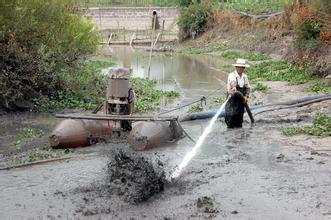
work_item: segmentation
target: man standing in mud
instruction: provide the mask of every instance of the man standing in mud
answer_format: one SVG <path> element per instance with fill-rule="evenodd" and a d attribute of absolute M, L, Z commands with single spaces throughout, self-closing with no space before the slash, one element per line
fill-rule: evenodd
<path fill-rule="evenodd" d="M 228 75 L 227 87 L 229 99 L 225 107 L 225 121 L 229 129 L 230 128 L 235 128 L 242 127 L 244 111 L 245 106 L 248 101 L 250 91 L 250 87 L 247 75 L 244 72 L 245 68 L 250 66 L 246 62 L 246 60 L 238 58 L 236 62 L 233 66 L 235 66 L 236 70 L 232 72 Z"/>

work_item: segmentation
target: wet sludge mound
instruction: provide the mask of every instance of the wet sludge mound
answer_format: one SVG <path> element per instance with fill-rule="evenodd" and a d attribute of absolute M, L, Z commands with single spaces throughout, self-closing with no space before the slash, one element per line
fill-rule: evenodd
<path fill-rule="evenodd" d="M 124 201 L 134 204 L 148 200 L 151 197 L 155 194 L 160 192 L 164 190 L 164 186 L 166 182 L 165 173 L 163 169 L 163 163 L 156 159 L 156 161 L 152 161 L 133 153 L 125 152 L 121 150 L 113 154 L 109 161 L 107 169 L 108 177 L 108 181 L 111 192 L 116 194 L 124 199 Z"/>

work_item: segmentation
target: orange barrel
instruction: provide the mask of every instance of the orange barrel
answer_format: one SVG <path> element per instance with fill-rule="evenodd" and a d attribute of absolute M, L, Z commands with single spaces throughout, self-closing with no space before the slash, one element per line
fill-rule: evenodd
<path fill-rule="evenodd" d="M 174 140 L 174 135 L 169 122 L 138 122 L 133 124 L 133 127 L 131 131 L 128 136 L 128 141 L 132 147 L 136 150 L 144 150 L 154 148 L 159 146 L 163 144 Z"/>
<path fill-rule="evenodd" d="M 100 140 L 111 136 L 112 132 L 112 121 L 106 120 L 94 120 L 72 119 L 65 119 L 58 124 L 50 135 L 49 140 L 50 143 L 53 148 L 72 148 L 89 146 L 96 143 Z"/>

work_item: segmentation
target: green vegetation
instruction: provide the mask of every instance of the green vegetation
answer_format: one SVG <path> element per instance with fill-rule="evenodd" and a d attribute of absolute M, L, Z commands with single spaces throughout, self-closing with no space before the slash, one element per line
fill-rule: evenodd
<path fill-rule="evenodd" d="M 310 87 L 309 86 L 308 91 L 314 92 L 317 93 L 327 93 L 325 94 L 331 93 L 331 87 L 324 84 L 322 80 L 318 79 L 319 80 L 314 80 Z"/>
<path fill-rule="evenodd" d="M 186 55 L 191 55 L 206 54 L 211 53 L 217 51 L 223 50 L 227 47 L 222 43 L 219 44 L 213 47 L 205 48 L 190 48 L 184 49 L 178 52 L 178 53 Z"/>
<path fill-rule="evenodd" d="M 223 104 L 226 99 L 225 97 L 213 97 L 212 99 L 213 103 L 222 104 Z"/>
<path fill-rule="evenodd" d="M 62 0 L 19 0 L 17 1 L 0 1 L 0 57 L 1 61 L 0 76 L 0 106 L 9 110 L 24 109 L 29 109 L 37 107 L 35 102 L 41 102 L 44 100 L 53 99 L 60 94 L 73 95 L 78 95 L 72 86 L 67 80 L 71 82 L 81 81 L 79 69 L 82 57 L 95 51 L 97 45 L 99 41 L 97 32 L 93 31 L 93 24 L 91 20 L 84 20 L 78 15 L 76 15 L 77 9 L 70 1 Z"/>
<path fill-rule="evenodd" d="M 221 55 L 223 58 L 234 59 L 239 58 L 243 58 L 252 61 L 256 61 L 267 60 L 271 59 L 271 57 L 267 55 L 259 53 L 246 53 L 234 51 L 226 51 L 221 54 Z"/>
<path fill-rule="evenodd" d="M 56 150 L 51 148 L 49 144 L 47 144 L 41 149 L 35 148 L 31 150 L 28 151 L 27 156 L 27 161 L 30 162 L 41 160 L 45 160 L 55 158 L 61 157 L 68 154 L 72 153 L 74 151 L 71 149 L 58 149 Z"/>
<path fill-rule="evenodd" d="M 21 131 L 20 136 L 22 138 L 28 138 L 41 137 L 45 134 L 44 133 L 41 129 L 28 128 L 25 128 Z"/>
<path fill-rule="evenodd" d="M 201 104 L 196 104 L 198 105 L 193 105 L 193 106 L 189 108 L 188 112 L 192 113 L 195 112 L 201 112 L 203 110 L 203 106 L 202 108 Z"/>
<path fill-rule="evenodd" d="M 268 86 L 264 85 L 261 83 L 257 83 L 252 90 L 252 92 L 257 91 L 261 92 L 266 93 L 268 92 L 270 88 Z"/>
<path fill-rule="evenodd" d="M 210 17 L 212 14 L 215 3 L 215 1 L 213 0 L 205 0 L 203 1 L 188 1 L 187 4 L 181 4 L 183 5 L 180 9 L 180 16 L 178 22 L 178 24 L 180 28 L 180 37 L 182 40 L 186 39 L 190 37 L 194 37 L 198 36 L 206 30 L 207 26 L 207 22 L 209 21 Z"/>
<path fill-rule="evenodd" d="M 60 73 L 65 83 L 65 89 L 60 91 L 55 92 L 54 96 L 33 99 L 34 107 L 35 111 L 47 111 L 53 109 L 66 109 L 64 108 L 74 109 L 93 110 L 99 104 L 103 101 L 104 97 L 104 93 L 106 86 L 107 76 L 100 73 L 102 69 L 113 65 L 113 62 L 107 61 L 93 60 L 95 61 L 81 61 L 77 63 L 77 67 L 70 70 L 74 72 L 70 72 L 69 73 L 70 69 L 64 71 Z"/>
<path fill-rule="evenodd" d="M 155 80 L 151 80 L 139 78 L 134 78 L 130 81 L 132 89 L 133 88 L 135 92 L 137 97 L 135 103 L 135 111 L 138 112 L 144 112 L 156 109 L 160 107 L 160 102 L 162 97 L 172 98 L 180 96 L 179 95 L 179 93 L 175 91 L 166 91 L 156 90 L 155 87 L 157 82 Z"/>
<path fill-rule="evenodd" d="M 283 129 L 283 134 L 287 136 L 292 136 L 298 134 L 305 134 L 315 136 L 319 136 L 324 137 L 331 136 L 331 117 L 328 117 L 326 114 L 322 113 L 317 113 L 314 119 L 313 125 L 309 126 L 305 126 L 301 128 L 292 128 L 288 127 Z"/>
<path fill-rule="evenodd" d="M 283 11 L 285 6 L 292 2 L 292 0 L 287 0 L 271 1 L 261 0 L 263 1 L 249 0 L 244 0 L 228 1 L 220 0 L 221 4 L 222 7 L 227 9 L 236 11 L 249 13 L 256 14 L 271 13 Z"/>
<path fill-rule="evenodd" d="M 294 23 L 296 39 L 295 37 L 295 43 L 296 47 L 300 50 L 315 50 L 321 47 L 322 44 L 326 44 L 330 43 L 331 38 L 330 25 L 331 19 L 331 15 L 327 13 L 327 8 L 322 4 L 317 4 L 318 0 L 315 4 L 306 5 L 298 10 Z"/>
<path fill-rule="evenodd" d="M 286 62 L 282 61 L 270 61 L 272 62 L 267 62 L 259 64 L 247 69 L 246 72 L 250 79 L 254 79 L 259 78 L 264 80 L 277 81 L 286 81 L 295 84 L 305 83 L 306 82 L 312 78 L 311 73 L 306 69 L 302 69 L 298 67 L 292 65 Z"/>

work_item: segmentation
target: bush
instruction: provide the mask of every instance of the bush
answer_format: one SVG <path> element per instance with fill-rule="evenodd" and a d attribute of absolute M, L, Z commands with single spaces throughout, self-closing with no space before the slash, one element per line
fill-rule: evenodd
<path fill-rule="evenodd" d="M 181 7 L 188 7 L 191 3 L 192 5 L 192 0 L 178 0 L 178 5 Z"/>
<path fill-rule="evenodd" d="M 102 69 L 113 65 L 113 63 L 108 61 L 97 61 L 79 61 L 74 68 L 65 69 L 59 73 L 64 82 L 64 89 L 62 90 L 56 91 L 54 95 L 50 96 L 44 96 L 37 98 L 33 99 L 33 110 L 38 111 L 47 111 L 55 109 L 74 109 L 93 110 L 97 106 L 103 102 L 106 88 L 107 80 L 107 76 L 100 73 Z"/>
<path fill-rule="evenodd" d="M 207 24 L 211 15 L 213 11 L 213 7 L 214 1 L 212 0 L 206 0 L 204 1 L 194 1 L 186 7 L 182 7 L 180 10 L 180 15 L 179 19 L 178 24 L 180 28 L 181 36 L 180 35 L 181 40 L 191 37 L 193 38 L 199 35 L 205 31 L 207 27 Z"/>
<path fill-rule="evenodd" d="M 67 83 L 61 74 L 66 70 L 69 75 L 75 73 L 76 64 L 81 57 L 94 51 L 99 40 L 97 33 L 93 31 L 93 24 L 90 20 L 84 21 L 80 16 L 73 14 L 77 12 L 75 6 L 68 1 L 64 0 L 20 0 L 16 1 L 1 1 L 0 4 L 0 72 L 0 105 L 8 109 L 16 109 L 21 108 L 28 109 L 32 108 L 32 100 L 55 96 L 58 91 L 66 90 Z"/>

